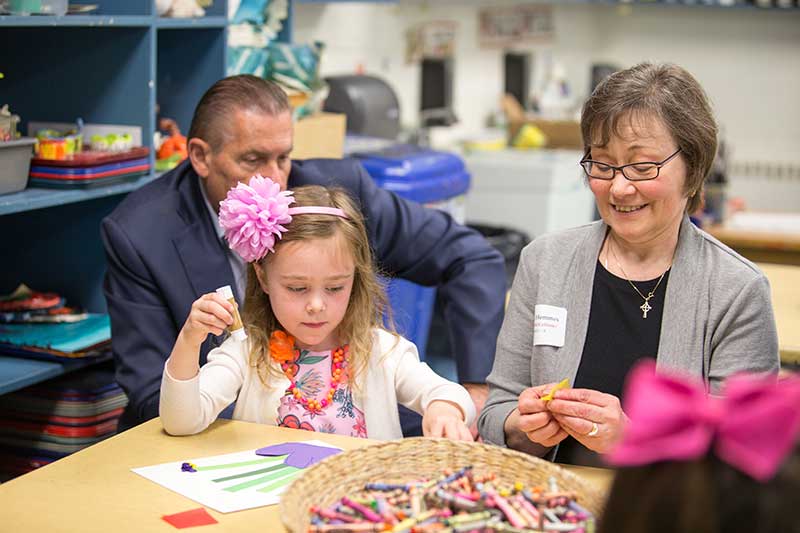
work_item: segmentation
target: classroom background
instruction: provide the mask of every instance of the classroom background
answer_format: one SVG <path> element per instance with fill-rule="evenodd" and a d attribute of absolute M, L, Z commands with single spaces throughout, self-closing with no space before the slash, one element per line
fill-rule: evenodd
<path fill-rule="evenodd" d="M 409 199 L 450 212 L 458 221 L 477 227 L 506 257 L 509 281 L 522 246 L 537 235 L 594 220 L 593 200 L 577 163 L 582 154 L 577 121 L 579 106 L 602 76 L 643 60 L 676 62 L 693 73 L 707 90 L 720 123 L 722 145 L 704 213 L 697 213 L 697 223 L 763 267 L 771 282 L 784 367 L 795 370 L 800 356 L 800 165 L 796 158 L 800 129 L 800 6 L 790 1 L 540 1 L 416 0 L 347 2 L 302 0 L 182 2 L 99 0 L 92 4 L 0 0 L 0 49 L 0 114 L 0 203 L 0 228 L 5 252 L 0 274 L 0 476 L 7 480 L 112 436 L 126 399 L 113 380 L 109 327 L 101 288 L 104 264 L 98 224 L 127 193 L 154 179 L 185 156 L 185 137 L 195 102 L 210 84 L 227 74 L 249 72 L 282 82 L 296 107 L 295 158 L 357 156 L 381 187 L 396 187 L 390 169 L 434 153 L 430 170 L 404 193 Z M 433 289 L 394 282 L 390 291 L 402 328 L 439 372 L 451 377 L 455 371 Z"/>

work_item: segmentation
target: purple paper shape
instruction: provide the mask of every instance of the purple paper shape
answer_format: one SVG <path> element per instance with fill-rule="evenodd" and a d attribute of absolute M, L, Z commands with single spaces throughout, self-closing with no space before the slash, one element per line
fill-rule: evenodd
<path fill-rule="evenodd" d="M 329 456 L 340 453 L 341 449 L 320 446 L 299 442 L 290 442 L 263 447 L 255 451 L 257 455 L 268 456 L 288 455 L 284 461 L 286 465 L 298 468 L 305 468 L 314 464 Z"/>

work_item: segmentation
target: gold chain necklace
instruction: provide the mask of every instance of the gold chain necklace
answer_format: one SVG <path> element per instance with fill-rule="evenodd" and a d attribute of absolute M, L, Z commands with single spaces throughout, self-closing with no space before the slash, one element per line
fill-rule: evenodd
<path fill-rule="evenodd" d="M 617 257 L 615 252 L 611 246 L 611 240 L 609 237 L 608 242 L 609 246 L 608 247 L 625 279 L 635 291 L 645 302 L 639 307 L 643 313 L 643 319 L 647 319 L 647 314 L 652 308 L 649 303 L 649 301 L 654 295 L 669 268 L 662 273 L 655 286 L 648 294 L 646 298 L 642 293 L 628 277 Z"/>

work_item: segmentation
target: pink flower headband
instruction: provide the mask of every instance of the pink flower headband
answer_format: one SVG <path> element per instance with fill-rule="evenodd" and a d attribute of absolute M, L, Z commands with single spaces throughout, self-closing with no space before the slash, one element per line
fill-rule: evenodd
<path fill-rule="evenodd" d="M 280 239 L 283 232 L 288 231 L 284 225 L 290 223 L 293 215 L 308 214 L 327 214 L 347 218 L 346 213 L 342 209 L 318 206 L 289 207 L 295 200 L 291 191 L 281 191 L 280 186 L 269 178 L 256 174 L 249 181 L 249 185 L 241 182 L 235 187 L 228 191 L 226 198 L 220 204 L 219 221 L 231 249 L 238 253 L 247 263 L 260 260 L 270 252 L 274 252 L 275 238 Z"/>
<path fill-rule="evenodd" d="M 630 419 L 620 444 L 607 458 L 610 463 L 619 466 L 635 466 L 663 461 L 685 461 L 702 458 L 711 448 L 719 459 L 761 482 L 771 479 L 794 448 L 800 435 L 800 376 L 775 381 L 773 376 L 743 375 L 735 376 L 727 380 L 724 397 L 707 396 L 702 382 L 655 373 L 655 363 L 648 361 L 633 369 L 626 386 L 625 411 Z"/>

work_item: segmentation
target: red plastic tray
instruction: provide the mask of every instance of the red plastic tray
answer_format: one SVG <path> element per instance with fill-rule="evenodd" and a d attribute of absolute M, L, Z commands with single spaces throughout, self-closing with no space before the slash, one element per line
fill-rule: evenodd
<path fill-rule="evenodd" d="M 70 159 L 58 160 L 35 157 L 31 160 L 31 165 L 42 165 L 62 167 L 87 167 L 145 157 L 149 154 L 149 147 L 137 147 L 125 152 L 114 152 L 84 151 L 74 156 Z"/>

